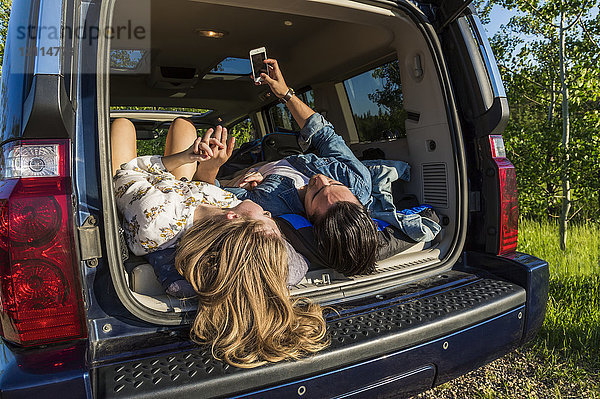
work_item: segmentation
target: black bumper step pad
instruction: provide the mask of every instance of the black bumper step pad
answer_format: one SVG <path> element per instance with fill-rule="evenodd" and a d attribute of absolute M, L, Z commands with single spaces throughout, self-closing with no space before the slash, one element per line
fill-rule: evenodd
<path fill-rule="evenodd" d="M 359 312 L 342 311 L 327 322 L 332 344 L 327 349 L 308 359 L 294 362 L 285 362 L 253 369 L 240 369 L 213 359 L 209 348 L 201 347 L 182 352 L 100 367 L 95 370 L 95 392 L 98 398 L 160 398 L 185 397 L 193 392 L 201 397 L 216 397 L 249 391 L 337 368 L 422 343 L 480 322 L 525 304 L 525 290 L 511 283 L 493 279 L 477 278 L 460 285 L 440 290 L 422 290 L 423 295 L 398 291 L 396 298 Z"/>
<path fill-rule="evenodd" d="M 423 327 L 441 318 L 475 308 L 479 309 L 487 303 L 493 303 L 496 299 L 522 291 L 522 289 L 510 283 L 502 281 L 483 279 L 467 285 L 444 292 L 381 308 L 349 317 L 341 317 L 328 323 L 328 328 L 331 338 L 331 349 L 342 347 L 348 344 L 368 340 L 373 336 L 405 330 L 419 330 Z M 491 309 L 492 313 L 487 313 L 485 318 L 478 317 L 478 321 L 498 314 L 497 309 Z M 511 308 L 521 305 L 524 301 L 524 296 L 522 302 L 517 300 Z M 464 323 L 458 328 L 467 326 Z"/>

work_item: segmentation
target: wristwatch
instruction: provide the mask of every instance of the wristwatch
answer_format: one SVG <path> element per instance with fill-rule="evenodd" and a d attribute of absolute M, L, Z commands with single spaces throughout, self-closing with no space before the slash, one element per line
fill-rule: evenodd
<path fill-rule="evenodd" d="M 295 92 L 292 88 L 288 88 L 288 90 L 285 95 L 281 98 L 278 100 L 283 104 L 284 104 L 288 102 L 295 94 Z"/>

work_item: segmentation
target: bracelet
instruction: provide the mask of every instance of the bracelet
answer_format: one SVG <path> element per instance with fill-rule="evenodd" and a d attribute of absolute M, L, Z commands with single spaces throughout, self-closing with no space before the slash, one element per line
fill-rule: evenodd
<path fill-rule="evenodd" d="M 288 88 L 288 90 L 285 95 L 281 98 L 279 100 L 282 104 L 286 104 L 295 94 L 295 92 L 292 88 Z"/>

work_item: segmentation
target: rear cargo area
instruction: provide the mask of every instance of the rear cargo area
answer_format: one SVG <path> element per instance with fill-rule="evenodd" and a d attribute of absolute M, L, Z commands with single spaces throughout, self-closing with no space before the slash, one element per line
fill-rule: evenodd
<path fill-rule="evenodd" d="M 345 3 L 338 6 L 325 2 L 261 2 L 260 10 L 242 2 L 175 1 L 151 0 L 151 49 L 140 50 L 127 69 L 112 60 L 130 49 L 111 48 L 107 99 L 110 109 L 105 110 L 104 118 L 129 116 L 137 126 L 139 143 L 158 142 L 178 112 L 195 110 L 197 129 L 220 124 L 240 133 L 242 125 L 251 133 L 247 140 L 259 140 L 269 133 L 298 131 L 284 107 L 273 100 L 266 88 L 254 86 L 247 74 L 230 68 L 238 60 L 247 60 L 250 49 L 264 45 L 270 57 L 278 59 L 289 85 L 308 103 L 328 119 L 359 159 L 402 161 L 410 165 L 410 177 L 390 183 L 397 210 L 428 203 L 436 211 L 442 230 L 432 241 L 412 243 L 407 249 L 378 261 L 376 272 L 370 275 L 347 277 L 323 265 L 313 265 L 303 280 L 291 289 L 292 295 L 306 297 L 323 304 L 341 303 L 355 296 L 388 290 L 405 282 L 438 274 L 452 266 L 462 248 L 466 217 L 464 195 L 466 189 L 462 148 L 448 103 L 448 84 L 438 55 L 432 52 L 431 38 L 409 15 L 420 11 L 407 5 L 403 14 L 396 9 Z M 120 281 L 138 306 L 148 308 L 158 321 L 163 313 L 165 324 L 182 323 L 172 316 L 195 311 L 194 300 L 178 300 L 165 294 L 152 268 L 144 258 L 132 257 L 121 239 L 119 246 L 123 254 L 115 270 L 122 274 Z M 224 34 L 220 39 L 204 37 L 201 32 L 208 30 Z M 123 2 L 115 2 L 114 13 L 119 13 Z M 136 110 L 137 114 L 129 114 L 123 109 Z"/>

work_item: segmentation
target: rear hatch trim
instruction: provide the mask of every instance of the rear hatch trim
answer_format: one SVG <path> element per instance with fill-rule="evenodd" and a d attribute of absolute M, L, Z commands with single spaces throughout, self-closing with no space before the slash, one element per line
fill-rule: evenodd
<path fill-rule="evenodd" d="M 413 21 L 421 31 L 433 56 L 445 101 L 455 155 L 456 169 L 459 173 L 456 177 L 458 215 L 455 234 L 443 259 L 437 264 L 422 271 L 430 273 L 432 269 L 442 270 L 451 268 L 461 255 L 466 236 L 467 202 L 466 165 L 462 135 L 449 78 L 441 51 L 440 44 L 432 27 L 421 12 L 411 3 L 404 1 L 394 5 L 384 2 L 376 2 L 382 7 L 403 10 Z M 180 325 L 189 321 L 193 315 L 191 312 L 167 313 L 148 308 L 135 299 L 128 287 L 122 266 L 122 260 L 119 255 L 118 240 L 116 236 L 118 221 L 111 183 L 102 186 L 103 208 L 106 214 L 105 223 L 107 258 L 116 294 L 127 310 L 143 321 L 158 325 Z M 105 38 L 101 35 L 98 41 L 97 68 L 103 72 L 98 74 L 98 123 L 100 132 L 108 132 L 109 117 L 104 110 L 108 109 L 109 77 L 107 52 L 101 50 L 107 48 L 108 44 Z M 367 283 L 349 284 L 338 291 L 336 299 L 346 298 L 389 287 L 391 280 L 379 285 L 376 278 Z M 108 160 L 109 149 L 107 141 L 101 137 L 100 142 L 101 171 L 104 175 L 102 180 L 108 183 L 111 179 Z M 102 4 L 100 11 L 100 26 L 106 26 L 112 14 L 115 0 Z M 398 283 L 405 279 L 398 273 Z M 307 292 L 306 296 L 312 297 L 312 293 Z M 416 271 L 410 278 L 419 278 L 415 276 Z"/>
<path fill-rule="evenodd" d="M 95 370 L 97 383 L 96 392 L 102 397 L 130 395 L 138 396 L 169 397 L 175 389 L 211 396 L 218 396 L 259 389 L 266 386 L 338 369 L 404 349 L 414 347 L 456 332 L 524 306 L 526 299 L 526 289 L 505 281 L 479 277 L 459 272 L 451 271 L 445 274 L 426 279 L 414 284 L 379 303 L 366 306 L 348 306 L 347 311 L 340 309 L 339 314 L 330 313 L 328 320 L 328 329 L 331 339 L 330 347 L 314 356 L 300 361 L 280 363 L 254 369 L 239 369 L 213 359 L 210 348 L 196 347 L 190 350 L 100 367 Z M 450 287 L 439 282 L 447 279 L 456 281 Z M 522 334 L 522 328 L 507 335 L 518 334 Z"/>

